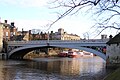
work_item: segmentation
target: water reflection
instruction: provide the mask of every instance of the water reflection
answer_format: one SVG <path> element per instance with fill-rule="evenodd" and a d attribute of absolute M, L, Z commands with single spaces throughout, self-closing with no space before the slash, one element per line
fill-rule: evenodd
<path fill-rule="evenodd" d="M 105 76 L 103 75 L 106 74 L 105 63 L 101 58 L 96 57 L 94 58 L 45 58 L 35 59 L 35 61 L 0 61 L 0 80 L 57 80 L 55 79 L 64 80 L 62 79 L 67 80 L 71 79 L 78 80 L 82 78 L 84 77 L 82 76 L 93 76 L 94 78 L 94 80 L 101 80 L 101 76 Z"/>
<path fill-rule="evenodd" d="M 12 66 L 13 63 L 12 62 L 10 63 L 7 61 L 0 61 L 0 65 L 1 63 L 0 68 L 0 80 L 14 80 L 16 75 L 16 73 L 18 73 L 16 69 L 12 68 L 11 64 Z"/>
<path fill-rule="evenodd" d="M 90 75 L 100 74 L 98 73 L 103 72 L 102 75 L 104 72 L 104 75 L 106 70 L 105 68 L 106 64 L 104 60 L 98 57 L 90 58 L 85 58 L 81 57 L 83 58 L 65 58 L 53 59 L 55 58 L 51 59 L 52 58 L 45 60 L 47 59 L 42 60 L 44 59 L 36 59 L 40 62 L 31 62 L 33 63 L 28 65 L 33 67 L 31 68 L 35 68 L 46 71 L 49 73 L 54 72 L 55 74 L 55 72 L 60 74 L 63 75 L 70 75 L 75 76 L 84 75 L 88 74 L 87 75 L 89 74 Z"/>
<path fill-rule="evenodd" d="M 62 62 L 61 61 L 60 70 L 62 71 L 60 71 L 62 75 L 79 75 L 80 71 L 80 66 L 79 61 L 75 59 L 70 59 L 72 60 L 66 60 Z"/>
<path fill-rule="evenodd" d="M 28 64 L 28 66 L 32 66 L 30 67 L 35 68 L 46 71 L 49 73 L 54 72 L 54 73 L 58 73 L 62 75 L 79 75 L 80 71 L 80 67 L 79 60 L 75 59 L 61 58 L 63 59 L 60 58 L 58 59 L 53 59 L 56 61 L 40 61 L 39 59 L 39 62 L 32 62 L 32 64 Z M 50 58 L 49 60 L 51 60 Z"/>

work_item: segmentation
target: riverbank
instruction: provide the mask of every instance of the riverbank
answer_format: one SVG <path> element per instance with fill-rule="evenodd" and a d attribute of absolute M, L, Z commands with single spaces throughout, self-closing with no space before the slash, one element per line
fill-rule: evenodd
<path fill-rule="evenodd" d="M 120 80 L 120 67 L 113 72 L 106 76 L 103 80 Z"/>

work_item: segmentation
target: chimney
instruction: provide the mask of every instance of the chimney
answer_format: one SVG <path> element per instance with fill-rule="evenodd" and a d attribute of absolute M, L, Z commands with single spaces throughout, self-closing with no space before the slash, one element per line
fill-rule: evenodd
<path fill-rule="evenodd" d="M 112 39 L 114 37 L 111 35 L 110 34 L 109 39 Z"/>
<path fill-rule="evenodd" d="M 101 39 L 107 39 L 107 35 L 106 34 L 102 34 L 104 35 L 101 35 Z"/>
<path fill-rule="evenodd" d="M 7 24 L 7 20 L 3 20 L 5 21 L 3 22 Z"/>
<path fill-rule="evenodd" d="M 53 32 L 54 31 L 51 31 L 51 35 Z"/>
<path fill-rule="evenodd" d="M 24 31 L 23 27 L 22 29 L 22 33 Z"/>
<path fill-rule="evenodd" d="M 29 30 L 29 34 L 31 34 L 31 30 Z"/>
<path fill-rule="evenodd" d="M 11 26 L 14 27 L 14 22 L 11 22 Z"/>

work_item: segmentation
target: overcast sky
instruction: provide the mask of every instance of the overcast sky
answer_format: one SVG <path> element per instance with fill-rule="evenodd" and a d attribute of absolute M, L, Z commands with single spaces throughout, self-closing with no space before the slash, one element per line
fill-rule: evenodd
<path fill-rule="evenodd" d="M 39 29 L 42 31 L 46 31 L 48 28 L 49 27 L 45 27 L 46 25 L 52 21 L 55 21 L 53 20 L 57 19 L 57 14 L 54 12 L 62 12 L 57 9 L 49 9 L 48 6 L 47 2 L 52 0 L 0 0 L 0 12 L 1 22 L 4 22 L 4 20 L 8 20 L 8 23 L 13 22 L 15 22 L 15 26 L 18 27 L 18 30 L 22 30 L 22 27 L 24 30 Z M 89 31 L 92 26 L 93 24 L 94 26 L 94 21 L 92 17 L 91 19 L 91 15 L 88 15 L 84 14 L 81 10 L 80 12 L 76 14 L 73 16 L 68 16 L 62 19 L 56 23 L 51 27 L 49 31 L 52 31 L 52 29 L 55 33 L 58 29 L 59 28 L 64 28 L 64 29 L 67 33 L 71 33 L 76 34 L 82 37 L 83 39 L 83 34 L 88 31 Z M 103 34 L 106 34 L 106 32 L 103 32 Z M 93 38 L 93 35 L 90 37 Z M 112 33 L 111 31 L 110 33 Z"/>

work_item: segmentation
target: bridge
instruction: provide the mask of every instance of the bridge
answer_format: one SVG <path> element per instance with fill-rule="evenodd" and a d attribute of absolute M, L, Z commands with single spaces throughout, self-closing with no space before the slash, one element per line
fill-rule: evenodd
<path fill-rule="evenodd" d="M 22 58 L 24 55 L 33 50 L 43 48 L 51 48 L 55 47 L 62 48 L 69 48 L 82 50 L 90 52 L 97 55 L 98 56 L 99 56 L 105 60 L 106 60 L 106 56 L 101 50 L 101 49 L 106 47 L 106 42 L 109 40 L 107 39 L 99 39 L 95 40 L 82 40 L 74 41 L 68 40 L 70 41 L 66 40 L 67 41 L 61 40 L 48 40 L 50 41 L 46 40 L 32 41 L 9 41 L 8 44 L 8 49 L 7 54 L 8 52 L 8 58 L 14 59 L 15 58 Z"/>

